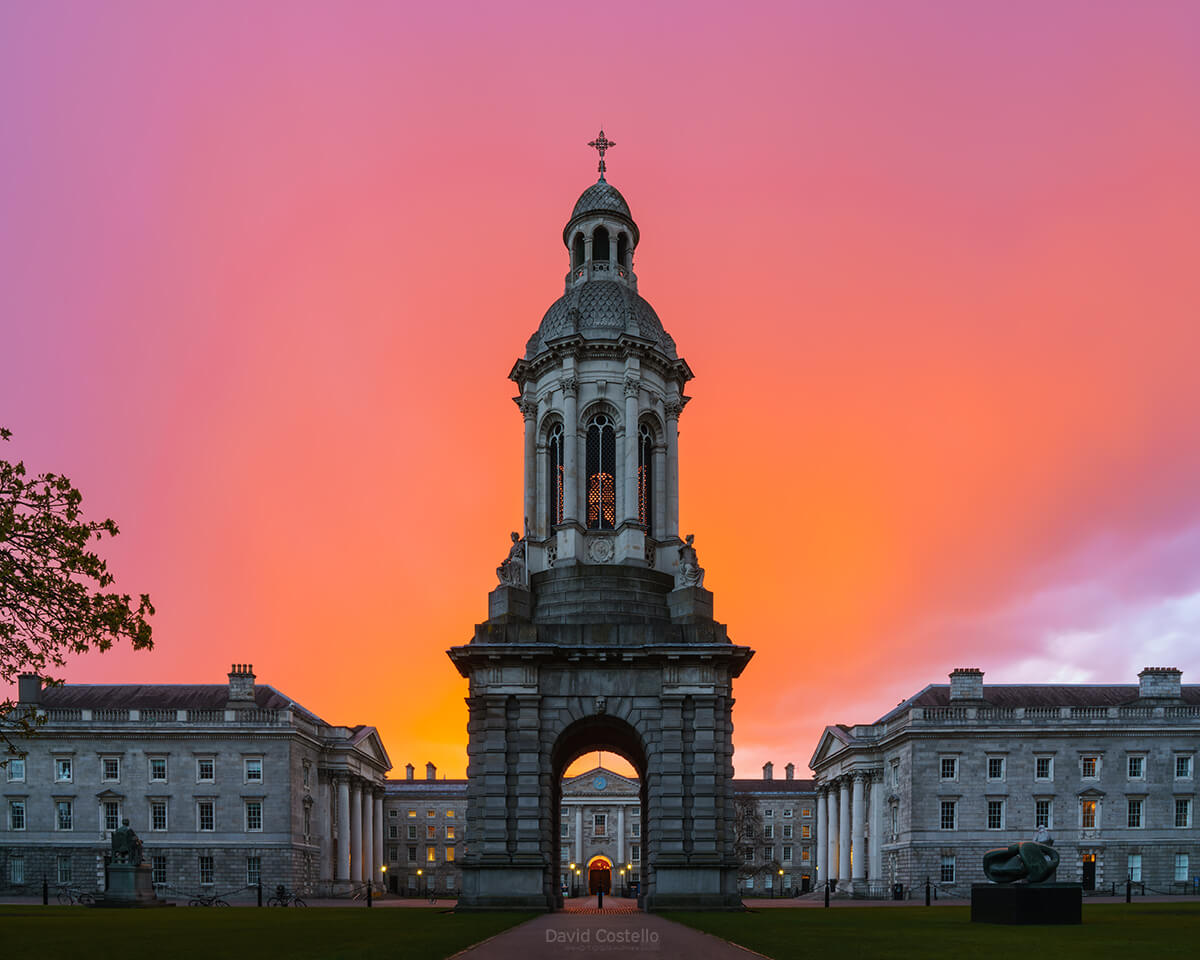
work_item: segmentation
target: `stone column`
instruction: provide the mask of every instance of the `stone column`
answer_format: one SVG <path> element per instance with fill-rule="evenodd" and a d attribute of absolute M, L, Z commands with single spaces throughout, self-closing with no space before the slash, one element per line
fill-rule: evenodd
<path fill-rule="evenodd" d="M 576 848 L 574 860 L 577 866 L 581 866 L 583 855 L 582 805 L 576 805 L 575 812 L 575 844 Z"/>
<path fill-rule="evenodd" d="M 337 803 L 338 833 L 336 851 L 335 879 L 341 881 L 349 881 L 351 856 L 350 842 L 351 830 L 351 815 L 350 790 L 348 781 L 344 778 L 339 778 L 337 782 Z"/>
<path fill-rule="evenodd" d="M 354 782 L 351 787 L 349 818 L 350 848 L 350 879 L 355 882 L 361 882 L 363 878 L 362 873 L 362 800 L 361 789 L 358 783 Z"/>
<path fill-rule="evenodd" d="M 843 777 L 840 781 L 839 811 L 838 870 L 839 887 L 847 886 L 851 876 L 851 814 L 850 805 L 851 801 L 850 782 L 848 777 Z"/>
<path fill-rule="evenodd" d="M 617 842 L 616 849 L 616 854 L 617 864 L 613 865 L 619 870 L 624 869 L 624 863 L 625 859 L 624 850 L 625 822 L 625 809 L 624 805 L 619 805 L 618 810 Z"/>
<path fill-rule="evenodd" d="M 851 843 L 852 857 L 852 879 L 857 882 L 865 880 L 867 861 L 865 846 L 865 821 L 864 774 L 856 773 L 853 778 L 852 817 L 852 839 Z"/>
<path fill-rule="evenodd" d="M 822 787 L 816 799 L 816 835 L 811 865 L 813 869 L 816 881 L 824 881 L 828 873 L 827 864 L 827 855 L 828 839 L 826 813 L 826 790 Z"/>
<path fill-rule="evenodd" d="M 667 458 L 665 445 L 657 442 L 653 451 L 653 469 L 652 473 L 653 487 L 653 499 L 652 504 L 653 510 L 651 535 L 656 539 L 664 539 L 666 526 L 666 468 Z"/>
<path fill-rule="evenodd" d="M 578 424 L 577 403 L 578 381 L 573 374 L 564 374 L 561 381 L 564 397 L 564 497 L 563 516 L 564 522 L 577 522 L 579 517 L 578 508 L 579 495 L 578 460 Z"/>
<path fill-rule="evenodd" d="M 665 404 L 667 419 L 667 484 L 665 537 L 669 538 L 679 538 L 679 491 L 678 420 L 683 408 L 683 403 L 678 400 L 668 400 Z"/>
<path fill-rule="evenodd" d="M 826 880 L 838 880 L 838 843 L 837 788 L 835 783 L 830 783 L 826 797 L 827 813 L 827 824 L 828 844 Z"/>
<path fill-rule="evenodd" d="M 625 456 L 624 483 L 625 489 L 623 519 L 629 522 L 637 523 L 639 518 L 638 499 L 638 421 L 640 382 L 636 376 L 627 374 L 624 381 L 625 407 Z"/>
<path fill-rule="evenodd" d="M 377 866 L 374 862 L 374 806 L 372 790 L 368 787 L 362 791 L 362 845 L 363 881 L 369 883 L 373 882 L 375 871 Z"/>
<path fill-rule="evenodd" d="M 532 530 L 537 529 L 538 525 L 536 510 L 537 476 L 536 429 L 538 406 L 536 400 L 527 397 L 519 400 L 518 405 L 524 419 L 524 496 L 523 507 L 525 524 Z"/>
<path fill-rule="evenodd" d="M 881 845 L 884 828 L 883 823 L 883 814 L 884 794 L 882 773 L 875 772 L 871 780 L 871 786 L 869 808 L 870 825 L 869 848 L 869 868 L 868 877 L 874 880 L 882 880 Z"/>

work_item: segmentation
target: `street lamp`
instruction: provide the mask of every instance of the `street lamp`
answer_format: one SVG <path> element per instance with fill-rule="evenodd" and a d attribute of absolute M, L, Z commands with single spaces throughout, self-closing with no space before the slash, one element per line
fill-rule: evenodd
<path fill-rule="evenodd" d="M 380 868 L 381 872 L 381 882 L 385 893 L 387 890 L 387 865 L 383 864 Z"/>
<path fill-rule="evenodd" d="M 778 872 L 779 876 L 779 896 L 783 897 L 783 876 L 784 872 L 781 868 Z"/>
<path fill-rule="evenodd" d="M 619 870 L 619 874 L 621 881 L 622 890 L 623 896 L 628 896 L 628 892 L 625 886 L 625 869 Z"/>
<path fill-rule="evenodd" d="M 573 899 L 576 895 L 575 886 L 576 864 L 572 861 L 569 865 L 569 873 L 571 885 L 571 896 Z"/>
<path fill-rule="evenodd" d="M 573 897 L 577 895 L 577 890 L 581 871 L 577 868 L 575 871 L 576 884 L 574 890 L 575 888 L 576 893 L 573 893 Z"/>
<path fill-rule="evenodd" d="M 425 896 L 425 892 L 423 876 L 423 870 L 418 867 L 417 874 L 419 880 L 419 884 L 421 891 L 422 898 Z"/>

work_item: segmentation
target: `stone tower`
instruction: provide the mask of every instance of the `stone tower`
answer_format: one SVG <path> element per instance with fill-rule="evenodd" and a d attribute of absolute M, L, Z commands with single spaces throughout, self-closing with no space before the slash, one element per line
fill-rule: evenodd
<path fill-rule="evenodd" d="M 601 749 L 623 756 L 637 769 L 642 789 L 642 903 L 647 909 L 739 907 L 732 835 L 732 684 L 754 652 L 730 642 L 724 625 L 713 620 L 713 606 L 692 542 L 679 539 L 677 426 L 691 372 L 650 304 L 640 296 L 632 258 L 641 237 L 627 202 L 605 179 L 604 150 L 613 145 L 602 134 L 593 145 L 601 151 L 600 179 L 579 196 L 562 235 L 570 258 L 564 294 L 551 305 L 510 374 L 524 421 L 524 528 L 498 572 L 500 584 L 489 596 L 489 615 L 470 642 L 448 652 L 469 685 L 468 807 L 460 909 L 507 907 L 553 909 L 559 906 L 561 778 L 568 764 L 587 751 Z"/>

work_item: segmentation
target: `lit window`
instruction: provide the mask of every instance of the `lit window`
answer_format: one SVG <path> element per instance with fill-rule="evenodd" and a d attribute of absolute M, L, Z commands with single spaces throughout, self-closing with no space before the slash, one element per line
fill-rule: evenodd
<path fill-rule="evenodd" d="M 246 801 L 245 808 L 245 822 L 247 831 L 261 831 L 263 828 L 262 813 L 262 802 L 258 800 Z"/>
<path fill-rule="evenodd" d="M 197 807 L 198 819 L 198 830 L 206 832 L 215 830 L 215 821 L 214 802 L 210 800 L 198 801 Z"/>
<path fill-rule="evenodd" d="M 546 488 L 548 492 L 548 506 L 547 517 L 550 527 L 561 524 L 564 517 L 564 501 L 565 469 L 563 450 L 564 434 L 562 425 L 557 423 L 551 429 L 547 437 L 547 469 Z"/>
<path fill-rule="evenodd" d="M 427 862 L 436 862 L 436 846 L 427 846 L 426 854 L 426 858 Z"/>
<path fill-rule="evenodd" d="M 244 779 L 246 783 L 262 783 L 264 778 L 263 769 L 263 761 L 261 757 L 244 758 Z"/>
<path fill-rule="evenodd" d="M 1083 829 L 1094 829 L 1096 826 L 1096 800 L 1083 800 L 1081 803 L 1081 824 Z"/>
<path fill-rule="evenodd" d="M 1035 759 L 1035 779 L 1042 781 L 1049 781 L 1053 779 L 1053 757 L 1040 756 Z"/>
<path fill-rule="evenodd" d="M 103 782 L 119 782 L 120 778 L 120 758 L 116 757 L 104 757 L 102 760 L 102 773 L 101 778 Z"/>
<path fill-rule="evenodd" d="M 1128 757 L 1128 778 L 1132 780 L 1135 779 L 1144 779 L 1145 771 L 1145 757 L 1138 755 L 1132 755 Z"/>
<path fill-rule="evenodd" d="M 995 781 L 1000 781 L 1004 780 L 1005 766 L 1004 758 L 1000 757 L 988 757 L 988 780 Z"/>
<path fill-rule="evenodd" d="M 1176 827 L 1190 827 L 1192 822 L 1192 802 L 1191 798 L 1175 798 L 1175 813 L 1174 822 Z"/>
<path fill-rule="evenodd" d="M 215 779 L 215 758 L 199 758 L 197 761 L 197 782 L 213 782 Z"/>
<path fill-rule="evenodd" d="M 954 855 L 944 855 L 941 857 L 940 874 L 940 881 L 946 883 L 955 883 L 955 867 L 956 861 Z"/>
<path fill-rule="evenodd" d="M 455 847 L 451 846 L 447 846 L 444 850 L 445 857 L 444 858 L 446 862 L 453 862 L 455 859 Z"/>
<path fill-rule="evenodd" d="M 72 801 L 68 800 L 60 800 L 56 802 L 56 829 L 62 831 L 69 831 L 73 829 L 73 808 Z"/>
<path fill-rule="evenodd" d="M 810 807 L 804 807 L 801 811 L 801 816 L 804 818 L 810 818 L 812 815 L 812 811 Z M 792 817 L 792 811 L 790 807 L 784 810 L 784 817 Z"/>
<path fill-rule="evenodd" d="M 810 863 L 810 849 L 806 847 L 802 849 L 801 863 Z"/>
<path fill-rule="evenodd" d="M 409 809 L 407 812 L 407 818 L 415 818 L 417 815 L 417 811 L 414 809 Z"/>
<path fill-rule="evenodd" d="M 26 829 L 26 809 L 24 800 L 12 800 L 9 804 L 9 829 L 15 831 L 22 831 Z"/>
<path fill-rule="evenodd" d="M 428 825 L 426 829 L 426 839 L 436 839 L 436 825 Z"/>
<path fill-rule="evenodd" d="M 9 782 L 23 782 L 25 779 L 25 759 L 22 757 L 11 757 L 7 763 L 7 778 Z"/>
<path fill-rule="evenodd" d="M 615 483 L 615 426 L 606 414 L 596 414 L 588 424 L 586 444 L 587 494 L 587 528 L 592 529 L 611 529 L 615 528 L 616 508 Z"/>
<path fill-rule="evenodd" d="M 941 801 L 940 808 L 940 826 L 942 830 L 952 830 L 956 829 L 956 801 Z"/>
<path fill-rule="evenodd" d="M 1082 765 L 1082 777 L 1085 779 L 1097 779 L 1098 758 L 1094 756 L 1081 757 Z"/>
<path fill-rule="evenodd" d="M 1043 828 L 1050 829 L 1052 826 L 1052 800 L 1048 799 L 1037 799 L 1035 803 L 1035 828 Z"/>
<path fill-rule="evenodd" d="M 999 830 L 1004 828 L 1004 801 L 1000 800 L 989 800 L 987 803 L 987 828 L 991 830 Z"/>
<path fill-rule="evenodd" d="M 167 802 L 164 800 L 157 800 L 151 802 L 150 806 L 151 810 L 151 831 L 165 831 L 168 829 L 167 822 Z"/>
<path fill-rule="evenodd" d="M 1128 811 L 1127 826 L 1131 828 L 1141 828 L 1143 825 L 1143 800 L 1140 798 L 1128 798 Z"/>
<path fill-rule="evenodd" d="M 198 864 L 199 882 L 203 885 L 212 885 L 214 881 L 214 858 L 210 855 L 198 857 Z"/>
<path fill-rule="evenodd" d="M 55 778 L 56 782 L 70 782 L 72 779 L 72 759 L 68 757 L 59 757 L 55 759 Z"/>
<path fill-rule="evenodd" d="M 455 811 L 452 809 L 447 809 L 445 812 L 445 818 L 455 818 Z"/>
<path fill-rule="evenodd" d="M 449 840 L 455 840 L 455 825 L 448 825 L 445 827 L 446 839 Z"/>
<path fill-rule="evenodd" d="M 957 758 L 953 757 L 943 757 L 940 762 L 941 780 L 955 780 L 957 776 Z"/>
<path fill-rule="evenodd" d="M 426 814 L 427 818 L 434 818 L 436 815 L 436 810 L 431 808 L 426 810 Z"/>
<path fill-rule="evenodd" d="M 593 819 L 593 832 L 595 836 L 605 836 L 607 831 L 607 821 L 606 814 L 596 813 Z"/>
<path fill-rule="evenodd" d="M 149 780 L 153 782 L 165 782 L 167 779 L 167 759 L 164 757 L 151 757 L 149 760 Z"/>

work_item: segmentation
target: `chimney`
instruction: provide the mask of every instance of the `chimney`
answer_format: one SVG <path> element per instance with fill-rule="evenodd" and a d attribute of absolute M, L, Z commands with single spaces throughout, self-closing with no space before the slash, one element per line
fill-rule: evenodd
<path fill-rule="evenodd" d="M 40 703 L 42 688 L 42 680 L 39 675 L 28 673 L 23 673 L 18 676 L 18 700 L 19 704 L 35 706 Z"/>
<path fill-rule="evenodd" d="M 773 765 L 770 761 L 763 765 L 763 780 L 773 780 Z"/>
<path fill-rule="evenodd" d="M 427 762 L 426 767 L 426 780 L 436 780 L 436 766 L 431 762 Z"/>
<path fill-rule="evenodd" d="M 1182 672 L 1174 667 L 1151 667 L 1147 666 L 1138 674 L 1139 682 L 1139 697 L 1144 698 L 1167 698 L 1178 699 L 1182 698 L 1181 683 Z"/>
<path fill-rule="evenodd" d="M 983 699 L 983 671 L 976 668 L 957 668 L 949 674 L 950 680 L 950 701 L 964 700 L 978 701 Z"/>
<path fill-rule="evenodd" d="M 405 764 L 406 779 L 410 781 L 414 780 L 414 766 L 410 763 Z"/>
<path fill-rule="evenodd" d="M 785 767 L 785 774 L 788 781 L 794 780 L 795 767 L 793 763 L 789 762 Z"/>
<path fill-rule="evenodd" d="M 255 676 L 251 664 L 233 664 L 228 675 L 229 687 L 229 703 L 241 703 L 253 705 L 255 701 Z"/>

